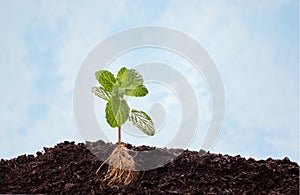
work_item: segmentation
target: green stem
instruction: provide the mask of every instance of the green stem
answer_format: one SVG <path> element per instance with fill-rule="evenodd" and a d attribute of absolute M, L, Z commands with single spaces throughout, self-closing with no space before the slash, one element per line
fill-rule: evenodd
<path fill-rule="evenodd" d="M 121 127 L 118 127 L 118 145 L 121 145 Z"/>

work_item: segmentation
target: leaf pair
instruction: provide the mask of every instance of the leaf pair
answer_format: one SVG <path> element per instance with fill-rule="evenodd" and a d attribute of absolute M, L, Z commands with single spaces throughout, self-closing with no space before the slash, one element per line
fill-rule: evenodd
<path fill-rule="evenodd" d="M 124 67 L 119 70 L 116 78 L 112 73 L 106 70 L 101 70 L 96 72 L 95 75 L 97 80 L 101 86 L 92 88 L 92 92 L 97 96 L 107 101 L 105 112 L 107 121 L 111 127 L 120 127 L 129 119 L 137 127 L 143 132 L 148 135 L 154 135 L 155 131 L 153 122 L 150 117 L 146 113 L 142 111 L 132 110 L 131 111 L 125 99 L 124 100 L 124 95 L 136 97 L 142 97 L 148 94 L 148 89 L 144 86 L 142 76 L 135 70 Z"/>

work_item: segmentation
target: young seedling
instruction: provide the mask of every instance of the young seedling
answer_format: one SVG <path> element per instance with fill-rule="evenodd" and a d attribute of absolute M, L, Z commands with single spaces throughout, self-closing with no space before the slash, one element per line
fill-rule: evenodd
<path fill-rule="evenodd" d="M 134 126 L 135 126 L 144 133 L 150 136 L 154 136 L 155 130 L 153 122 L 149 115 L 142 111 L 130 109 L 124 97 L 125 96 L 142 97 L 148 94 L 148 89 L 144 86 L 142 77 L 136 70 L 123 67 L 119 71 L 115 77 L 112 73 L 106 70 L 100 70 L 95 73 L 96 78 L 100 85 L 92 88 L 92 91 L 96 96 L 108 102 L 106 104 L 105 115 L 107 122 L 112 128 L 118 128 L 118 142 L 117 146 L 107 160 L 101 164 L 96 173 L 100 170 L 104 163 L 109 162 L 109 167 L 103 180 L 103 182 L 108 182 L 108 185 L 111 186 L 117 183 L 121 183 L 124 185 L 128 185 L 135 181 L 138 175 L 133 157 L 129 155 L 128 150 L 121 142 L 121 126 L 128 120 L 132 122 Z"/>

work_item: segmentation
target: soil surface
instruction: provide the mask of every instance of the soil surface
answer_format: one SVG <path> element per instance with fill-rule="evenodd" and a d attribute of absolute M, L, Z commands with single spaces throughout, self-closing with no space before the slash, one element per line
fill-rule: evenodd
<path fill-rule="evenodd" d="M 166 156 L 159 163 L 168 163 L 163 166 L 152 170 L 141 171 L 138 180 L 133 184 L 125 187 L 121 185 L 110 188 L 104 183 L 100 183 L 109 165 L 104 166 L 97 175 L 95 173 L 102 162 L 95 156 L 103 155 L 100 159 L 108 156 L 114 145 L 110 143 L 105 143 L 101 141 L 85 144 L 81 143 L 77 144 L 68 141 L 58 144 L 52 148 L 44 148 L 44 152 L 37 152 L 36 155 L 23 155 L 10 160 L 1 160 L 0 165 L 0 193 L 28 193 L 65 194 L 299 194 L 299 164 L 290 161 L 287 157 L 281 160 L 274 160 L 270 158 L 265 160 L 246 159 L 239 156 L 234 156 L 206 153 L 202 151 L 202 156 L 197 151 L 157 149 L 159 156 Z M 149 151 L 154 148 L 146 146 L 135 147 L 128 144 L 125 146 L 134 151 Z M 141 164 L 152 159 L 145 159 L 141 157 L 136 157 L 137 161 Z M 170 160 L 180 153 L 180 155 L 172 161 Z"/>

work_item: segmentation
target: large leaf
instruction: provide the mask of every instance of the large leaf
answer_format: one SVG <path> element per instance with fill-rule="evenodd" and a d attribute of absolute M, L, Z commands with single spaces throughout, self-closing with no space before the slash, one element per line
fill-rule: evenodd
<path fill-rule="evenodd" d="M 132 91 L 137 87 L 140 85 L 143 85 L 143 79 L 141 75 L 135 70 L 134 69 L 130 69 L 122 68 L 118 73 L 117 78 L 119 85 L 127 91 Z"/>
<path fill-rule="evenodd" d="M 113 113 L 111 103 L 111 101 L 108 101 L 106 105 L 105 113 L 106 113 L 105 117 L 106 117 L 107 122 L 110 126 L 114 128 L 114 127 L 118 127 L 118 125 Z"/>
<path fill-rule="evenodd" d="M 142 97 L 148 94 L 148 92 L 147 88 L 143 85 L 141 85 L 137 86 L 134 90 L 127 90 L 125 94 L 129 96 L 140 97 Z"/>
<path fill-rule="evenodd" d="M 100 98 L 101 98 L 108 101 L 112 96 L 112 93 L 105 90 L 104 88 L 100 86 L 101 87 L 93 87 L 92 90 L 93 93 Z"/>
<path fill-rule="evenodd" d="M 154 124 L 151 118 L 145 112 L 136 110 L 132 110 L 130 114 L 130 121 L 132 121 L 133 125 L 134 125 L 144 133 L 150 136 L 152 136 L 156 133 L 155 132 Z"/>
<path fill-rule="evenodd" d="M 111 107 L 113 115 L 119 127 L 124 124 L 127 120 L 129 116 L 130 109 L 126 102 L 122 97 L 114 96 L 113 96 L 110 101 L 111 101 Z"/>
<path fill-rule="evenodd" d="M 100 70 L 95 73 L 96 78 L 100 84 L 101 84 L 106 91 L 111 92 L 115 83 L 116 83 L 116 80 L 113 74 L 110 72 L 106 70 Z"/>

